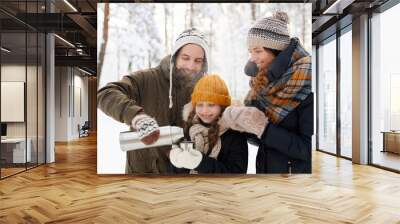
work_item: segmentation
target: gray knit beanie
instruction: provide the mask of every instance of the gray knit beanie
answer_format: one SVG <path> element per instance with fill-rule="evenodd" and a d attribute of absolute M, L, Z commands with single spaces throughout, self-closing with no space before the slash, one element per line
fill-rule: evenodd
<path fill-rule="evenodd" d="M 249 50 L 254 47 L 260 46 L 281 51 L 285 49 L 290 43 L 290 38 L 288 28 L 289 19 L 287 13 L 280 11 L 276 11 L 272 17 L 267 17 L 260 20 L 256 22 L 254 26 L 249 30 L 248 35 L 247 42 Z"/>

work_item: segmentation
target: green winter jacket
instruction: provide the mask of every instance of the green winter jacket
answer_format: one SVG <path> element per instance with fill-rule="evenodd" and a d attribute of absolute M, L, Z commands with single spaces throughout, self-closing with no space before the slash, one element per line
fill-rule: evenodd
<path fill-rule="evenodd" d="M 110 83 L 98 90 L 97 101 L 98 106 L 103 112 L 117 120 L 130 126 L 132 120 L 138 112 L 143 111 L 148 115 L 154 117 L 160 126 L 165 126 L 169 125 L 182 127 L 183 123 L 182 116 L 182 110 L 184 105 L 190 101 L 191 90 L 173 84 L 172 94 L 173 100 L 173 107 L 169 110 L 169 82 L 170 56 L 165 56 L 157 67 L 138 71 L 130 75 L 125 76 L 119 81 Z M 148 173 L 159 174 L 167 173 L 167 165 L 169 161 L 167 154 L 169 146 L 164 147 L 158 147 L 132 151 L 127 152 L 126 174 L 133 174 Z M 114 150 L 121 150 L 116 147 Z"/>

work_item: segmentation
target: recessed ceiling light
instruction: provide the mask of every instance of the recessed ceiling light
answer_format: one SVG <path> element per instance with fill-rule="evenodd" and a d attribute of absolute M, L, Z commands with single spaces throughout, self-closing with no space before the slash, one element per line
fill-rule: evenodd
<path fill-rule="evenodd" d="M 78 12 L 78 10 L 69 2 L 67 1 L 69 0 L 64 0 L 64 1 L 73 11 Z"/>
<path fill-rule="evenodd" d="M 327 14 L 342 14 L 344 9 L 353 3 L 356 0 L 335 0 L 327 9 L 326 8 L 322 14 L 326 15 Z"/>
<path fill-rule="evenodd" d="M 68 45 L 74 48 L 75 48 L 75 45 L 74 45 L 65 39 L 60 36 L 56 34 L 53 35 Z"/>
<path fill-rule="evenodd" d="M 4 47 L 1 47 L 1 51 L 3 51 L 7 53 L 10 53 L 12 51 Z"/>
<path fill-rule="evenodd" d="M 84 73 L 89 75 L 89 76 L 93 75 L 87 71 L 82 69 L 78 67 L 78 71 L 79 70 Z"/>

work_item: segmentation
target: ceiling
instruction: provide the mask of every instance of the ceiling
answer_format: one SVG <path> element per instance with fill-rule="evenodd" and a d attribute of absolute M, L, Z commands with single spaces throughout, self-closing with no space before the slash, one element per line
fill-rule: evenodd
<path fill-rule="evenodd" d="M 47 0 L 47 6 L 46 1 L 6 0 L 0 0 L 0 24 L 2 32 L 2 45 L 13 50 L 1 59 L 13 62 L 24 61 L 25 57 L 29 60 L 37 55 L 36 51 L 39 51 L 44 48 L 44 44 L 36 43 L 38 33 L 49 32 L 57 34 L 55 37 L 55 60 L 56 66 L 78 66 L 92 74 L 96 74 L 96 70 L 97 24 L 97 14 L 96 10 L 97 4 L 97 0 Z M 25 31 L 28 34 L 25 39 Z"/>
<path fill-rule="evenodd" d="M 378 8 L 390 0 L 314 0 L 312 8 L 313 8 L 312 25 L 312 30 L 313 44 L 319 44 L 323 40 L 334 34 L 339 30 L 351 24 L 354 17 L 357 17 L 362 14 L 369 12 L 374 12 Z"/>
<path fill-rule="evenodd" d="M 96 73 L 97 21 L 97 2 L 104 2 L 93 0 L 47 0 L 48 3 L 46 8 L 45 0 L 36 0 L 32 1 L 20 0 L 0 0 L 0 23 L 3 34 L 2 37 L 2 44 L 15 50 L 14 54 L 17 59 L 19 51 L 20 55 L 34 53 L 37 43 L 31 39 L 32 37 L 28 35 L 28 47 L 25 51 L 25 40 L 24 35 L 26 29 L 29 32 L 54 32 L 59 36 L 55 38 L 56 65 L 61 65 L 78 66 L 89 71 L 94 74 Z M 373 10 L 389 0 L 297 0 L 277 1 L 272 0 L 268 1 L 252 1 L 255 2 L 267 2 L 312 3 L 312 27 L 313 45 L 335 32 L 339 27 L 349 25 L 353 17 L 368 10 Z M 110 0 L 109 2 L 122 2 Z M 52 13 L 49 13 L 51 8 Z"/>

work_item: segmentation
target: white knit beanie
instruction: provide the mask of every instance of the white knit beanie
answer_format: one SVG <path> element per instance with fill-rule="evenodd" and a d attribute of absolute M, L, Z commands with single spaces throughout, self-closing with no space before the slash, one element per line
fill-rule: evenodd
<path fill-rule="evenodd" d="M 255 25 L 249 30 L 247 41 L 249 50 L 254 47 L 260 46 L 281 51 L 285 49 L 290 43 L 290 38 L 288 28 L 289 19 L 287 13 L 280 11 L 276 11 L 272 17 L 267 17 L 257 21 Z"/>

